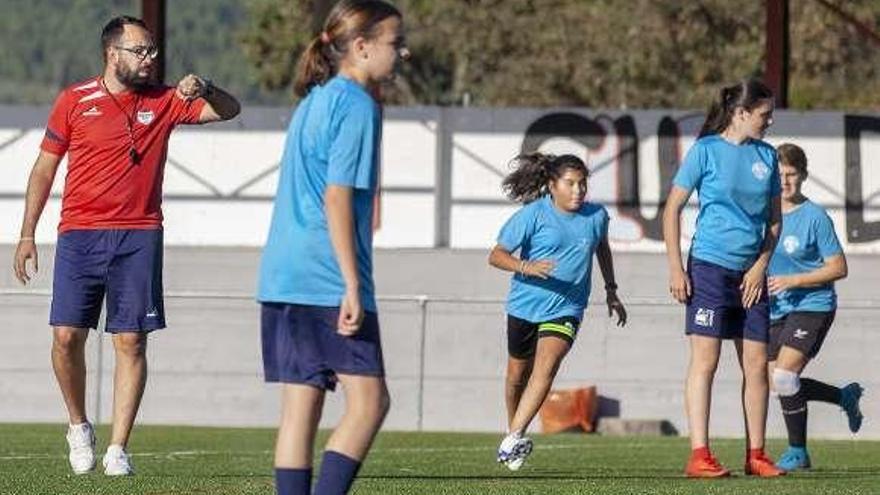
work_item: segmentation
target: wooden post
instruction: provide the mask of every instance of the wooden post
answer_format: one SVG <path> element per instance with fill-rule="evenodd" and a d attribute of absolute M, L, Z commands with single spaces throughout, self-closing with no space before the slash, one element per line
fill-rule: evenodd
<path fill-rule="evenodd" d="M 142 17 L 153 36 L 155 45 L 159 50 L 158 56 L 154 62 L 156 66 L 155 76 L 158 83 L 162 83 L 164 79 L 166 65 L 165 51 L 166 45 L 165 41 L 166 11 L 166 0 L 142 0 Z"/>
<path fill-rule="evenodd" d="M 777 108 L 788 108 L 788 98 L 790 47 L 789 22 L 789 0 L 765 0 L 766 16 L 765 73 L 765 82 L 774 92 Z"/>

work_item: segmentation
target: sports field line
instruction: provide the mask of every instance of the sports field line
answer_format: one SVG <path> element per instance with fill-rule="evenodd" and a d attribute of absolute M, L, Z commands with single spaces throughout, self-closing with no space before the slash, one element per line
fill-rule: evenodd
<path fill-rule="evenodd" d="M 271 455 L 272 450 L 254 451 L 207 450 L 186 450 L 184 451 L 160 452 L 134 452 L 129 455 L 136 457 L 163 457 L 167 458 L 232 455 L 239 456 L 245 455 L 256 456 Z M 462 446 L 460 447 L 410 447 L 374 448 L 369 452 L 374 455 L 379 454 L 416 453 L 471 452 L 495 452 L 495 447 L 485 446 L 481 447 L 471 446 Z M 20 454 L 12 453 L 0 457 L 0 461 L 62 459 L 66 459 L 66 455 L 38 454 Z M 599 445 L 569 443 L 567 444 L 538 444 L 535 449 L 544 450 L 573 449 L 607 448 Z M 640 443 L 632 443 L 631 446 L 637 447 Z"/>

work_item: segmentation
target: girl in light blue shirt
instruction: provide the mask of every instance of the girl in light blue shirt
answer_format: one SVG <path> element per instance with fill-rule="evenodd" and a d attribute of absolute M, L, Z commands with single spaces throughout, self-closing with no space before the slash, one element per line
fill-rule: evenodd
<path fill-rule="evenodd" d="M 280 382 L 282 410 L 274 458 L 277 491 L 279 495 L 312 494 L 312 463 L 315 439 L 326 393 L 341 382 L 347 406 L 338 426 L 327 441 L 314 493 L 347 493 L 388 411 L 390 401 L 386 383 L 372 273 L 372 232 L 373 202 L 377 189 L 381 131 L 381 111 L 370 90 L 392 77 L 397 63 L 406 57 L 401 14 L 394 6 L 379 0 L 341 0 L 330 11 L 321 33 L 313 39 L 300 58 L 294 90 L 302 98 L 294 113 L 287 136 L 270 230 L 261 260 L 259 290 L 264 373 L 266 382 Z"/>
<path fill-rule="evenodd" d="M 514 161 L 515 169 L 504 181 L 503 186 L 510 200 L 526 203 L 503 226 L 488 261 L 492 266 L 513 273 L 507 305 L 508 321 L 508 362 L 505 392 L 509 429 L 498 450 L 498 460 L 512 470 L 518 470 L 532 450 L 532 441 L 523 435 L 546 397 L 561 362 L 575 340 L 590 295 L 592 259 L 595 253 L 604 279 L 609 316 L 617 312 L 619 326 L 626 323 L 626 311 L 617 295 L 612 256 L 607 237 L 609 217 L 603 206 L 585 201 L 588 171 L 582 160 L 572 155 L 555 156 L 538 153 L 520 155 Z"/>
<path fill-rule="evenodd" d="M 789 446 L 776 465 L 787 471 L 812 467 L 807 448 L 807 414 L 809 401 L 821 401 L 841 406 L 848 416 L 849 428 L 854 434 L 861 428 L 862 419 L 859 403 L 863 388 L 856 382 L 841 388 L 815 379 L 801 377 L 804 368 L 818 353 L 834 320 L 837 304 L 834 282 L 847 276 L 846 259 L 835 232 L 833 222 L 823 208 L 803 195 L 801 188 L 808 175 L 806 155 L 800 147 L 788 143 L 778 146 L 782 192 L 783 230 L 768 269 L 771 313 L 769 360 L 772 373 L 771 381 L 779 399 L 788 434 Z"/>
<path fill-rule="evenodd" d="M 772 122 L 773 95 L 767 86 L 757 80 L 748 80 L 722 88 L 709 111 L 699 137 L 687 154 L 673 182 L 663 216 L 664 233 L 670 270 L 670 292 L 677 301 L 686 305 L 685 326 L 691 349 L 685 393 L 692 453 L 685 469 L 686 476 L 700 478 L 729 476 L 730 472 L 719 463 L 709 449 L 709 415 L 710 395 L 723 339 L 734 340 L 743 375 L 743 401 L 747 430 L 746 474 L 768 477 L 784 474 L 764 453 L 768 393 L 767 370 L 767 343 L 769 339 L 768 303 L 765 272 L 779 232 L 781 220 L 777 161 L 774 149 L 760 139 Z M 682 260 L 680 230 L 681 210 L 695 190 L 699 196 L 699 211 L 686 270 Z"/>

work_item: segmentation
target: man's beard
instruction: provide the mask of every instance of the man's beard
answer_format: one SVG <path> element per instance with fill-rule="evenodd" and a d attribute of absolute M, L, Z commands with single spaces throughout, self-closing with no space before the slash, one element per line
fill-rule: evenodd
<path fill-rule="evenodd" d="M 115 75 L 118 81 L 122 83 L 126 86 L 137 92 L 142 91 L 153 86 L 153 82 L 150 76 L 141 76 L 136 69 L 134 70 L 126 67 L 116 66 Z"/>

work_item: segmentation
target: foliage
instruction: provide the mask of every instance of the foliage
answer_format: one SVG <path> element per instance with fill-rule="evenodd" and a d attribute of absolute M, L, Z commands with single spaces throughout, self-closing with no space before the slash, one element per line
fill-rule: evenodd
<path fill-rule="evenodd" d="M 764 1 L 681 0 L 395 0 L 404 14 L 412 56 L 386 97 L 390 103 L 403 104 L 506 106 L 585 106 L 599 108 L 704 108 L 720 85 L 764 72 Z M 317 22 L 331 0 L 168 0 L 167 80 L 172 81 L 190 71 L 206 75 L 250 104 L 288 104 L 292 99 L 290 87 L 296 60 L 316 30 Z M 50 103 L 59 88 L 97 73 L 102 65 L 98 43 L 101 25 L 114 14 L 138 14 L 141 0 L 3 0 L 4 12 L 0 24 L 0 102 Z M 790 107 L 802 109 L 819 108 L 869 110 L 880 104 L 879 45 L 817 0 L 791 0 L 791 62 Z M 873 30 L 880 31 L 880 0 L 830 0 Z"/>
<path fill-rule="evenodd" d="M 724 0 L 479 0 L 400 0 L 395 3 L 404 11 L 412 57 L 388 97 L 394 103 L 453 105 L 467 103 L 486 106 L 546 106 L 573 105 L 611 108 L 704 107 L 721 84 L 763 74 L 765 9 L 763 1 L 731 2 Z M 876 88 L 877 46 L 815 0 L 791 1 L 792 63 L 791 98 L 794 108 L 861 108 L 875 106 L 880 93 L 861 88 Z M 259 70 L 261 80 L 269 88 L 289 86 L 293 60 L 311 35 L 309 0 L 259 0 L 251 3 L 251 37 L 244 39 Z M 874 29 L 880 24 L 880 0 L 836 1 Z"/>

